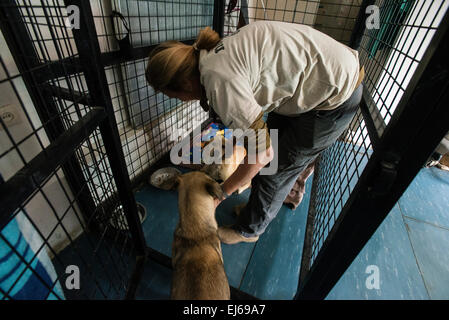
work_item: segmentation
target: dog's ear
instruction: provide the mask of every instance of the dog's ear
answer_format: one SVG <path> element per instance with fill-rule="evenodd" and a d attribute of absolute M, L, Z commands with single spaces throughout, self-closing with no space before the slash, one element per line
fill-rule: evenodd
<path fill-rule="evenodd" d="M 177 190 L 181 181 L 182 180 L 181 175 L 177 175 L 170 183 L 171 184 L 171 188 L 169 189 L 173 190 Z"/>
<path fill-rule="evenodd" d="M 211 181 L 206 183 L 206 189 L 208 193 L 216 199 L 222 199 L 224 195 L 221 187 L 218 183 L 214 181 Z"/>

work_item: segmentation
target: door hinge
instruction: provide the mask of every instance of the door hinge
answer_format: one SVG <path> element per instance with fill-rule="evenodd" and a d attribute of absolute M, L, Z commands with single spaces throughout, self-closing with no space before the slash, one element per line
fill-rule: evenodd
<path fill-rule="evenodd" d="M 368 191 L 371 197 L 375 197 L 384 196 L 390 192 L 392 187 L 396 180 L 397 174 L 397 166 L 399 162 L 400 158 L 396 153 L 391 152 L 387 152 L 384 157 L 380 162 L 378 170 L 376 170 L 375 176 L 372 183 L 368 186 Z"/>

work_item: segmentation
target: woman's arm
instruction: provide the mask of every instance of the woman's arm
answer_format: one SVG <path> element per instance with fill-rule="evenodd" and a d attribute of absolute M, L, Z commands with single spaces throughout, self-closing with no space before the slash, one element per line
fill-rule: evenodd
<path fill-rule="evenodd" d="M 245 157 L 243 161 L 238 167 L 234 173 L 223 183 L 222 187 L 224 192 L 229 195 L 236 191 L 242 186 L 246 185 L 259 171 L 269 163 L 270 163 L 274 156 L 274 152 L 270 142 L 270 147 L 266 150 L 257 154 L 256 163 L 250 164 L 248 162 L 248 156 Z M 217 206 L 220 202 L 216 203 Z"/>
<path fill-rule="evenodd" d="M 253 135 L 246 140 L 245 147 L 247 150 L 247 154 L 241 163 L 234 172 L 222 185 L 223 191 L 228 195 L 230 195 L 243 186 L 247 185 L 256 174 L 269 163 L 271 162 L 274 156 L 274 152 L 272 147 L 272 143 L 267 124 L 263 119 L 263 113 L 262 111 L 252 124 L 249 129 L 253 130 Z M 254 151 L 250 147 L 251 142 L 255 147 Z M 248 156 L 255 151 L 256 156 Z M 217 206 L 222 201 L 216 201 Z M 248 152 L 250 148 L 252 151 Z"/>

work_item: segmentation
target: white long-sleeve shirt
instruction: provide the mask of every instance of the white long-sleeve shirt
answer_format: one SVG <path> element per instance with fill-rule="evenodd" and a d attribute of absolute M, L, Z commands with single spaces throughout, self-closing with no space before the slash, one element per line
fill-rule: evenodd
<path fill-rule="evenodd" d="M 358 52 L 340 43 L 321 32 L 304 25 L 270 21 L 262 21 L 252 23 L 238 30 L 235 34 L 225 38 L 211 51 L 201 50 L 199 64 L 201 82 L 205 88 L 208 101 L 228 128 L 248 129 L 260 113 L 273 111 L 282 115 L 295 116 L 313 109 L 328 110 L 336 108 L 349 98 L 355 89 L 359 74 Z"/>

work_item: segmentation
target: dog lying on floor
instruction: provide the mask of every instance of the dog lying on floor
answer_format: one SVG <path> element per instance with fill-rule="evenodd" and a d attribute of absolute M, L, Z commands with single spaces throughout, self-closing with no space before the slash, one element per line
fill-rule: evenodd
<path fill-rule="evenodd" d="M 222 156 L 221 163 L 217 164 L 216 163 L 204 165 L 201 171 L 207 173 L 211 177 L 217 181 L 226 181 L 234 172 L 246 156 L 246 150 L 242 145 L 237 145 L 235 140 L 229 142 L 221 136 L 217 136 L 212 143 L 216 143 L 219 147 L 221 145 L 222 150 L 221 154 Z M 232 143 L 232 149 L 233 151 L 230 157 L 226 158 L 225 149 L 226 143 Z M 245 190 L 250 187 L 251 183 L 249 183 L 243 186 L 238 189 L 238 194 L 242 193 Z"/>
<path fill-rule="evenodd" d="M 178 190 L 179 221 L 174 233 L 174 239 L 172 249 L 172 257 L 173 273 L 171 291 L 171 299 L 194 300 L 204 300 L 208 299 L 219 300 L 225 300 L 230 299 L 230 289 L 223 263 L 220 240 L 217 234 L 217 224 L 215 216 L 214 198 L 222 198 L 223 194 L 219 184 L 203 172 L 195 171 L 178 176 L 175 186 Z"/>

